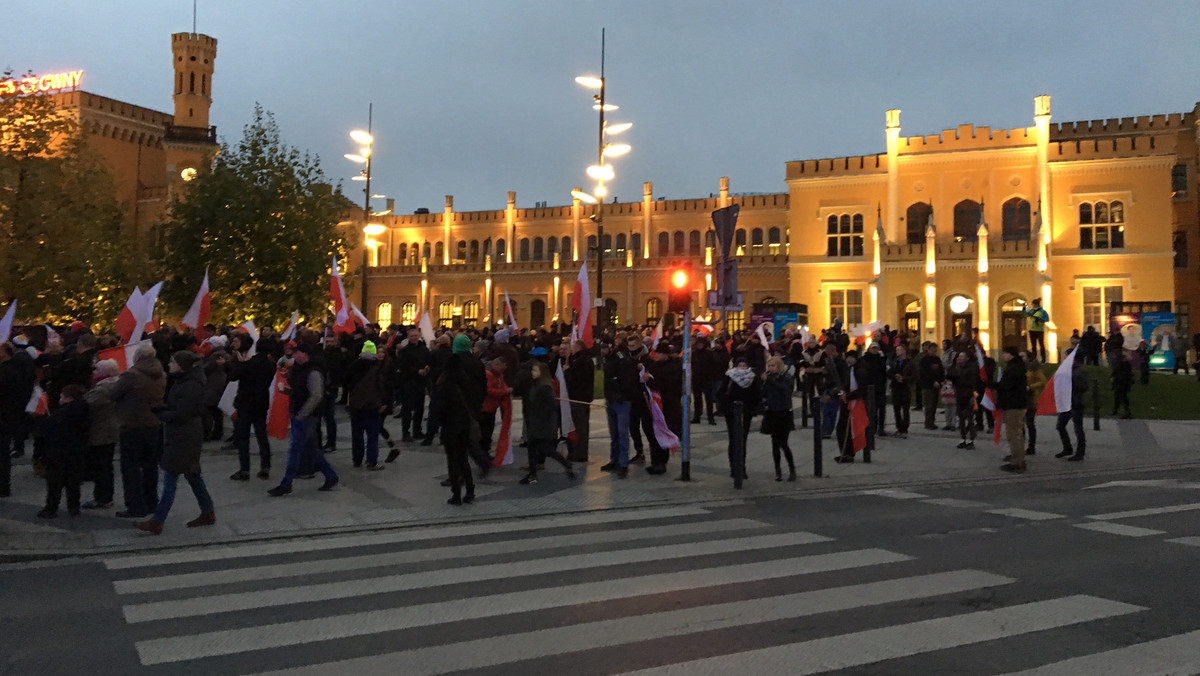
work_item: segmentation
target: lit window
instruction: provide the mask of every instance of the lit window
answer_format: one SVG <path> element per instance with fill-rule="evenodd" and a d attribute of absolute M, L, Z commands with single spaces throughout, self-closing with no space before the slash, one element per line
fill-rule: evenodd
<path fill-rule="evenodd" d="M 833 214 L 828 217 L 827 224 L 827 257 L 841 257 L 864 256 L 863 218 L 861 214 Z"/>
<path fill-rule="evenodd" d="M 443 301 L 439 304 L 438 311 L 439 326 L 443 328 L 448 328 L 452 327 L 454 318 L 453 309 L 453 303 L 450 301 Z"/>
<path fill-rule="evenodd" d="M 1091 326 L 1102 332 L 1106 333 L 1110 324 L 1110 310 L 1112 302 L 1123 302 L 1123 286 L 1106 286 L 1104 287 L 1084 287 L 1082 295 L 1083 299 L 1083 326 Z"/>
<path fill-rule="evenodd" d="M 464 323 L 473 324 L 477 322 L 479 317 L 479 303 L 475 300 L 465 301 L 462 307 L 462 318 Z"/>
<path fill-rule="evenodd" d="M 1091 203 L 1085 202 L 1080 204 L 1079 211 L 1080 235 L 1080 249 L 1105 249 L 1124 248 L 1124 207 L 1121 201 L 1104 202 L 1099 201 Z"/>
<path fill-rule="evenodd" d="M 400 323 L 407 326 L 411 326 L 415 324 L 417 319 L 417 307 L 415 303 L 411 302 L 407 302 L 402 305 Z"/>
<path fill-rule="evenodd" d="M 652 298 L 647 301 L 646 312 L 646 324 L 652 324 L 657 323 L 662 316 L 662 301 L 658 298 Z"/>
<path fill-rule="evenodd" d="M 745 326 L 745 316 L 744 311 L 727 311 L 725 314 L 725 319 L 730 333 L 744 330 Z"/>
<path fill-rule="evenodd" d="M 376 315 L 376 321 L 381 327 L 386 327 L 392 323 L 392 304 L 389 302 L 385 302 L 378 305 Z"/>
<path fill-rule="evenodd" d="M 843 319 L 842 329 L 847 330 L 862 324 L 862 298 L 863 294 L 861 289 L 834 289 L 829 291 L 829 315 L 831 327 L 834 320 L 838 318 Z"/>

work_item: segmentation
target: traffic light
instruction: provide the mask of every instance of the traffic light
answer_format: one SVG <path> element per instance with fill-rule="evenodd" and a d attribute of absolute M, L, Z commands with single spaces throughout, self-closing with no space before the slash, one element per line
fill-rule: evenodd
<path fill-rule="evenodd" d="M 690 310 L 692 284 L 691 279 L 691 266 L 680 266 L 675 268 L 670 272 L 669 287 L 668 311 L 674 313 L 682 313 Z"/>

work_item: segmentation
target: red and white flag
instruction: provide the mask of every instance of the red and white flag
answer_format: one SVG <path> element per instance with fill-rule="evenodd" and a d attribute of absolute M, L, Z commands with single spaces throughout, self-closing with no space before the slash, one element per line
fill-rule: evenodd
<path fill-rule="evenodd" d="M 770 341 L 768 339 L 765 333 L 765 329 L 766 323 L 764 322 L 757 325 L 755 332 L 764 348 L 767 351 L 768 355 L 773 354 Z"/>
<path fill-rule="evenodd" d="M 149 339 L 101 350 L 97 354 L 97 360 L 113 359 L 117 364 L 120 372 L 125 372 L 134 361 L 134 356 L 137 350 L 141 345 L 150 343 Z"/>
<path fill-rule="evenodd" d="M 136 285 L 133 291 L 114 324 L 114 329 L 123 343 L 129 343 L 134 332 L 138 325 L 137 316 L 140 314 L 144 295 Z"/>
<path fill-rule="evenodd" d="M 331 285 L 330 296 L 334 304 L 335 315 L 334 328 L 335 333 L 352 333 L 354 325 L 350 318 L 349 310 L 350 304 L 347 299 L 343 283 L 338 268 L 337 259 L 335 255 L 332 265 Z"/>
<path fill-rule="evenodd" d="M 424 340 L 427 345 L 432 346 L 436 336 L 429 313 L 427 311 L 422 314 L 418 323 L 418 328 L 420 332 L 422 340 Z"/>
<path fill-rule="evenodd" d="M 134 293 L 127 302 L 126 307 L 118 321 L 118 329 L 122 328 L 120 324 L 121 320 L 125 315 L 125 311 L 130 311 L 132 326 L 129 336 L 125 339 L 123 333 L 121 334 L 126 342 L 136 342 L 142 339 L 144 334 L 154 331 L 153 319 L 154 309 L 157 299 L 164 282 L 159 282 L 143 294 L 135 287 Z"/>
<path fill-rule="evenodd" d="M 651 353 L 655 352 L 657 347 L 663 336 L 664 322 L 664 318 L 660 318 L 652 335 L 651 348 Z"/>
<path fill-rule="evenodd" d="M 584 260 L 577 278 L 571 304 L 577 315 L 576 325 L 572 329 L 572 340 L 581 340 L 590 348 L 594 345 L 593 328 L 591 322 L 591 311 L 592 301 L 588 279 L 587 264 Z"/>
<path fill-rule="evenodd" d="M 561 436 L 569 441 L 572 447 L 578 443 L 578 437 L 571 412 L 567 386 L 565 379 L 565 374 L 561 360 L 557 367 L 556 374 L 557 386 L 560 408 L 560 424 Z"/>
<path fill-rule="evenodd" d="M 288 323 L 283 330 L 280 335 L 282 342 L 286 343 L 294 340 L 298 329 L 298 311 L 294 311 L 291 316 Z"/>
<path fill-rule="evenodd" d="M 208 270 L 206 269 L 204 277 L 197 295 L 190 308 L 181 321 L 181 325 L 195 330 L 204 327 L 208 322 L 210 315 L 210 305 L 211 297 L 209 286 Z"/>
<path fill-rule="evenodd" d="M 350 303 L 352 314 L 356 322 L 365 328 L 370 322 L 366 316 L 354 303 Z"/>
<path fill-rule="evenodd" d="M 652 418 L 652 423 L 655 439 L 660 447 L 674 452 L 681 448 L 681 442 L 676 434 L 669 428 L 662 410 L 662 401 L 660 393 L 651 389 L 643 380 L 643 386 L 645 390 Z M 646 375 L 644 366 L 639 365 L 639 374 Z"/>
<path fill-rule="evenodd" d="M 270 387 L 267 426 L 268 436 L 279 440 L 287 439 L 290 429 L 290 396 L 281 389 L 286 382 L 288 373 L 286 368 L 279 367 Z"/>
<path fill-rule="evenodd" d="M 1053 375 L 1051 381 L 1043 391 L 1037 404 L 1037 415 L 1051 415 L 1071 411 L 1073 406 L 1072 395 L 1072 372 L 1075 359 L 1078 349 L 1069 352 Z"/>
<path fill-rule="evenodd" d="M 517 324 L 509 296 L 507 291 L 505 291 L 505 307 L 510 327 L 513 331 L 517 331 Z"/>
<path fill-rule="evenodd" d="M 866 409 L 866 403 L 862 398 L 848 400 L 847 406 L 850 417 L 850 435 L 852 443 L 853 453 L 857 454 L 865 448 L 867 441 L 867 430 L 869 426 L 869 415 Z"/>
<path fill-rule="evenodd" d="M 514 459 L 512 440 L 512 424 L 513 410 L 511 396 L 506 396 L 499 404 L 498 411 L 501 415 L 502 425 L 494 453 L 493 466 L 498 467 L 512 464 Z"/>
<path fill-rule="evenodd" d="M 993 419 L 993 442 L 998 445 L 1001 439 L 1002 426 L 1001 422 L 1002 414 L 996 405 L 991 381 L 986 369 L 985 360 L 981 345 L 977 343 L 975 347 L 979 372 L 979 378 L 986 386 L 980 405 L 989 412 Z"/>
<path fill-rule="evenodd" d="M 15 297 L 10 303 L 4 315 L 0 320 L 0 342 L 8 341 L 11 336 L 17 304 Z"/>
<path fill-rule="evenodd" d="M 237 328 L 237 330 L 250 336 L 250 337 L 253 342 L 247 354 L 249 358 L 253 356 L 257 353 L 257 346 L 259 338 L 259 333 L 253 320 L 247 320 Z"/>

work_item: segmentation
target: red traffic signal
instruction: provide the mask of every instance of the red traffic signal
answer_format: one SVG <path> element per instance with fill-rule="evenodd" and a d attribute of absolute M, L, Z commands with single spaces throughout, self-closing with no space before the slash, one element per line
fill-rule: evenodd
<path fill-rule="evenodd" d="M 691 279 L 691 266 L 682 266 L 672 270 L 670 274 L 669 283 L 668 311 L 674 313 L 682 313 L 690 309 L 692 284 Z"/>

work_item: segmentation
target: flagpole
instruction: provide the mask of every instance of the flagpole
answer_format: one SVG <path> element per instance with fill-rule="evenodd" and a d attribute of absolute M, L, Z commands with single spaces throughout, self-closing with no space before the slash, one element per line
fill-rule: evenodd
<path fill-rule="evenodd" d="M 689 404 L 692 380 L 690 348 L 691 320 L 690 308 L 684 311 L 683 368 L 684 377 L 682 399 L 683 418 L 681 444 L 681 473 L 679 477 L 679 481 L 690 481 L 690 425 L 691 417 L 689 413 Z"/>

